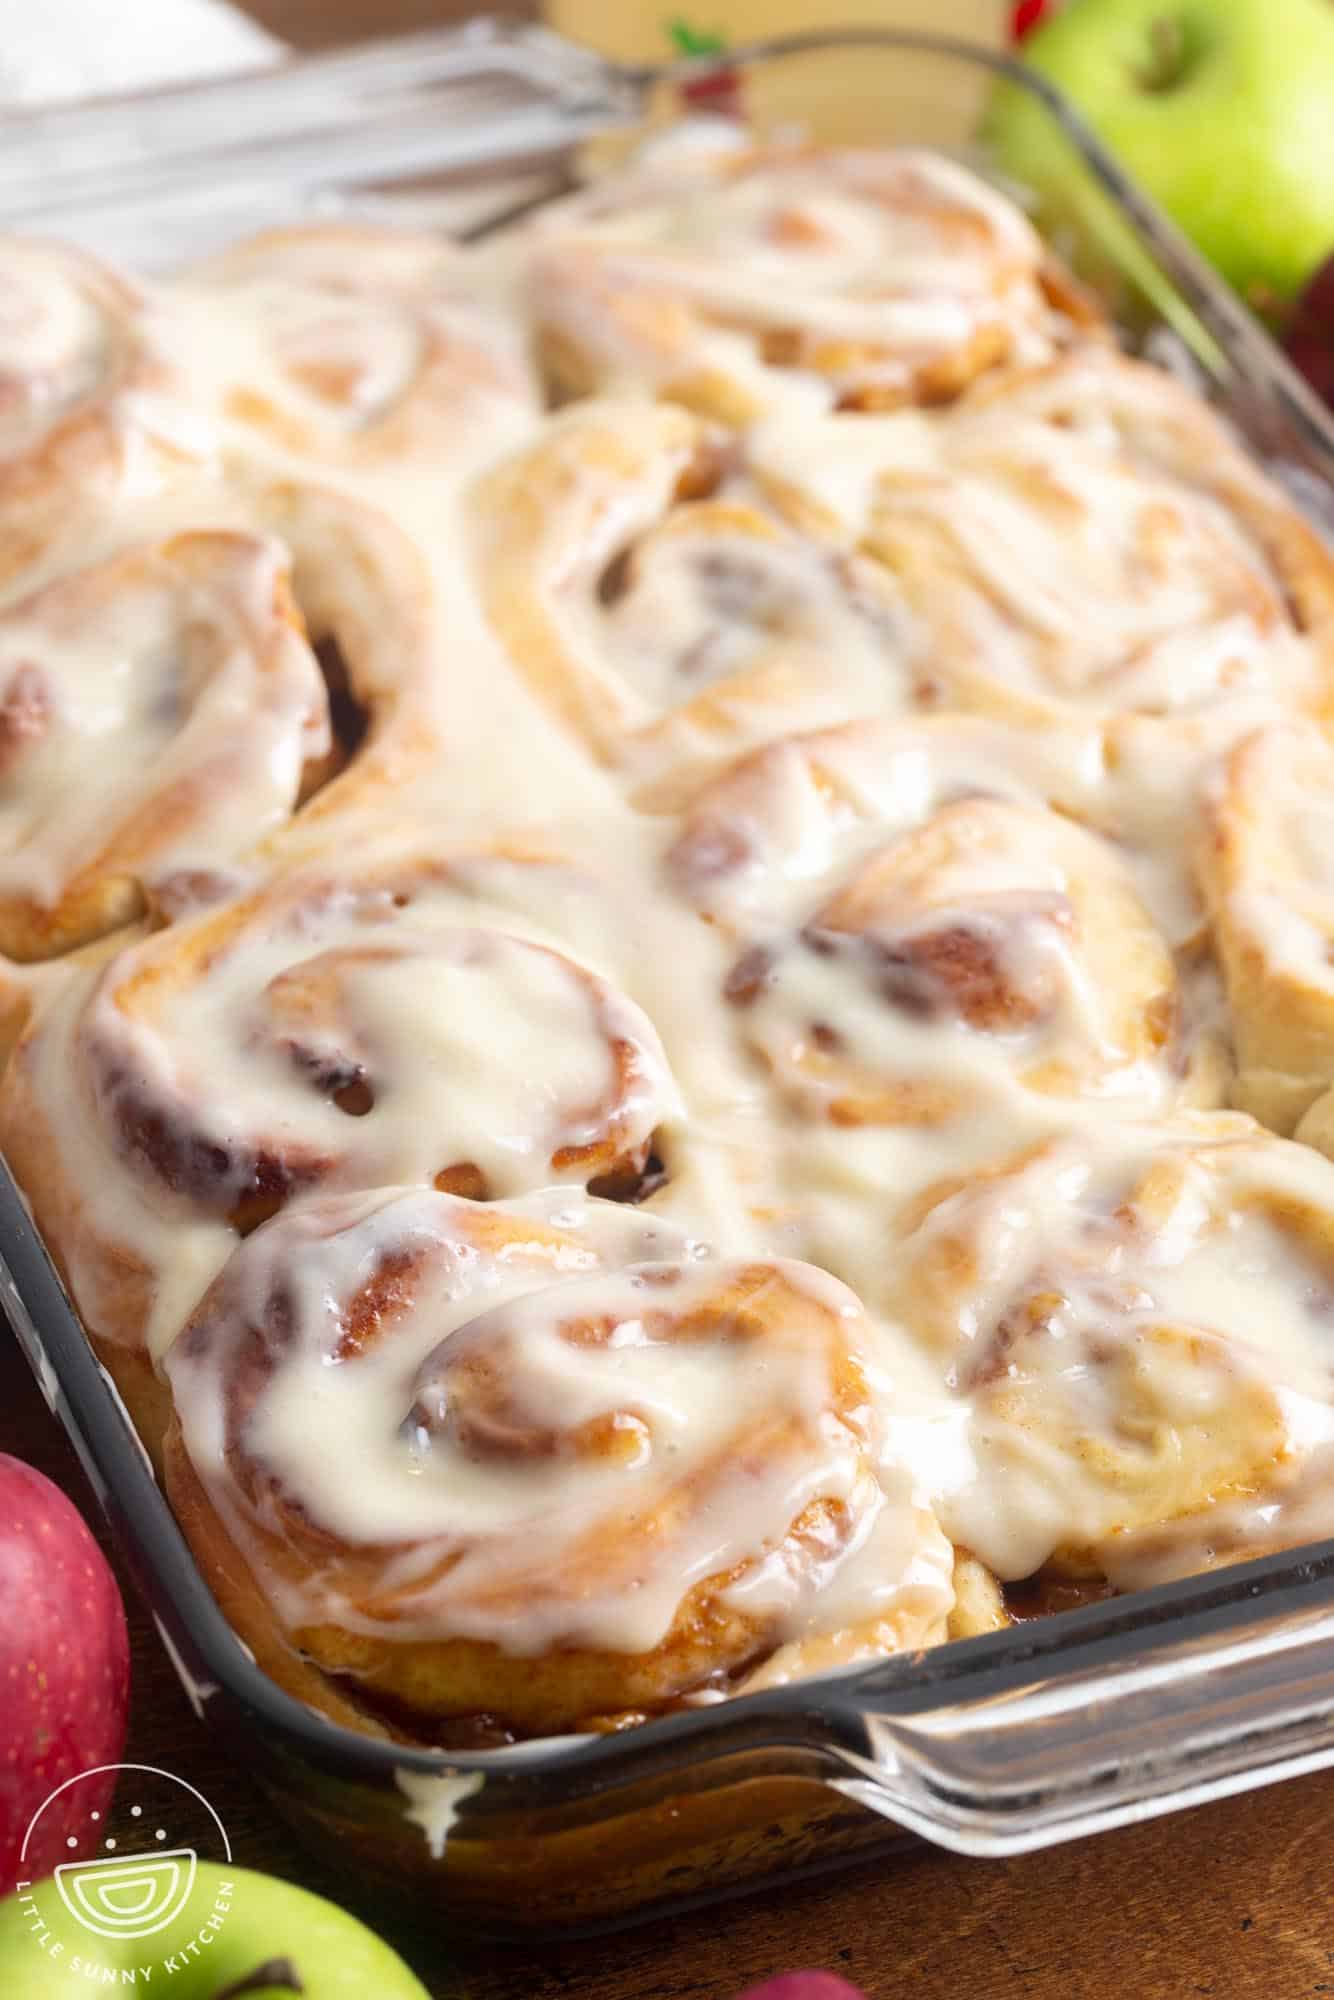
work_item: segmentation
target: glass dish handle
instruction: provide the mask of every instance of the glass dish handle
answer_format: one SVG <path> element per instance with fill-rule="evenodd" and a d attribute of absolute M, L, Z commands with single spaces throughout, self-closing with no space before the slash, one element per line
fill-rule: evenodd
<path fill-rule="evenodd" d="M 242 233 L 290 217 L 295 203 L 308 215 L 383 212 L 414 221 L 417 191 L 529 172 L 568 158 L 581 140 L 638 116 L 643 83 L 604 59 L 534 27 L 481 20 L 278 65 L 250 75 L 13 114 L 0 127 L 0 219 L 7 228 L 50 229 L 143 269 L 187 262 Z"/>
<path fill-rule="evenodd" d="M 1031 1850 L 1334 1764 L 1334 1554 L 1313 1558 L 1304 1602 L 1294 1598 L 1291 1582 L 1266 1588 L 1267 1563 L 1195 1579 L 1195 1615 L 1155 1624 L 1148 1598 L 1093 1607 L 1035 1627 L 1028 1659 L 987 1668 L 987 1652 L 1013 1646 L 1013 1632 L 957 1644 L 911 1661 L 889 1661 L 831 1688 L 839 1774 L 830 1778 L 835 1788 L 935 1844 L 966 1854 L 995 1856 Z M 1237 1598 L 1254 1577 L 1257 1615 L 1239 1623 Z M 941 1702 L 950 1679 L 959 1681 L 959 1700 Z M 1126 1637 L 1143 1626 L 1142 1643 L 1127 1655 Z"/>

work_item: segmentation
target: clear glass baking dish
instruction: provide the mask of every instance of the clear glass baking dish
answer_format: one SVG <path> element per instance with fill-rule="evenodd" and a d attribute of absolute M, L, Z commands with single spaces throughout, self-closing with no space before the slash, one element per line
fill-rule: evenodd
<path fill-rule="evenodd" d="M 237 1727 L 272 1798 L 312 1843 L 441 1919 L 504 1935 L 589 1928 L 712 1898 L 918 1836 L 968 1855 L 1016 1853 L 1334 1764 L 1334 1542 L 1268 1558 L 945 1647 L 664 1719 L 609 1738 L 573 1738 L 469 1755 L 403 1748 L 342 1729 L 276 1688 L 226 1624 L 196 1568 L 115 1392 L 89 1348 L 11 1177 L 0 1167 L 0 1293 L 44 1393 L 78 1449 L 188 1693 L 203 1718 Z M 584 144 L 659 116 L 690 67 L 621 69 L 536 29 L 477 25 L 299 62 L 265 75 L 10 119 L 0 130 L 0 224 L 76 238 L 134 266 L 158 268 L 259 225 L 322 213 L 390 215 L 475 230 L 568 184 Z M 1034 94 L 1084 163 L 1084 220 L 1135 339 L 1166 323 L 1245 436 L 1316 504 L 1334 472 L 1334 426 L 1258 326 L 1047 87 L 1010 61 L 930 37 L 858 31 L 791 38 L 737 56 L 759 116 L 821 124 L 840 50 L 856 49 L 861 133 L 975 152 L 968 136 L 994 71 Z"/>

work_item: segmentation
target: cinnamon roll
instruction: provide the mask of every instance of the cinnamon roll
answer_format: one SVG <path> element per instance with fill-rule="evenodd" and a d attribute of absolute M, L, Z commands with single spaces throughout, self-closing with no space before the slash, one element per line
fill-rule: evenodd
<path fill-rule="evenodd" d="M 1207 1545 L 1215 1510 L 1252 1509 L 1269 1521 L 1271 1546 L 1284 1544 L 1284 1503 L 1334 1439 L 1334 1386 L 1328 1332 L 1334 1245 L 1334 1169 L 1315 1153 L 1261 1132 L 1249 1119 L 1219 1113 L 1152 1127 L 1110 1126 L 1051 1140 L 988 1172 L 938 1186 L 921 1201 L 915 1224 L 885 1246 L 886 1292 L 968 1413 L 967 1449 L 936 1504 L 948 1532 L 1008 1581 L 1042 1571 L 1121 1576 L 1137 1536 Z"/>
<path fill-rule="evenodd" d="M 94 510 L 149 494 L 211 461 L 214 441 L 171 358 L 160 311 L 132 283 L 73 248 L 32 239 L 0 239 L 0 556 L 0 588 L 24 571 L 42 567 L 85 535 Z"/>
<path fill-rule="evenodd" d="M 516 918 L 515 900 L 553 903 L 569 891 L 570 865 L 553 855 L 503 847 L 449 856 L 395 844 L 353 862 L 315 862 L 174 922 L 59 991 L 21 1042 L 0 1085 L 0 1139 L 87 1324 L 133 1407 L 153 1394 L 147 1364 L 173 1334 L 239 1237 L 299 1194 L 415 1181 L 477 1197 L 503 1197 L 552 1183 L 633 1195 L 661 1130 L 680 1118 L 677 1090 L 653 1024 L 627 994 Z"/>
<path fill-rule="evenodd" d="M 1040 356 L 1092 315 L 1069 282 L 1057 276 L 1033 229 L 1014 204 L 955 163 L 918 150 L 772 148 L 673 157 L 661 167 L 616 177 L 543 214 L 528 234 L 529 282 L 546 370 L 559 394 L 573 397 L 625 385 L 643 386 L 731 424 L 744 425 L 793 391 L 837 408 L 863 410 L 946 400 L 1009 355 Z"/>
<path fill-rule="evenodd" d="M 290 840 L 292 816 L 303 806 L 302 837 L 340 812 L 380 803 L 390 790 L 422 772 L 440 748 L 443 675 L 431 573 L 412 542 L 376 510 L 314 487 L 260 488 L 245 507 L 235 495 L 217 513 L 249 514 L 275 535 L 199 527 L 131 546 L 57 579 L 0 613 L 0 952 L 20 962 L 54 957 L 136 919 L 148 905 L 166 916 L 198 896 L 225 892 L 233 865 L 262 845 Z"/>
<path fill-rule="evenodd" d="M 324 683 L 305 639 L 282 547 L 250 534 L 196 532 L 144 545 L 59 579 L 0 614 L 0 951 L 17 960 L 47 958 L 120 926 L 142 912 L 145 886 L 177 870 L 215 867 L 234 858 L 291 809 L 332 748 Z"/>
<path fill-rule="evenodd" d="M 724 448 L 700 420 L 672 406 L 602 404 L 576 409 L 554 421 L 532 448 L 505 463 L 483 482 L 472 510 L 477 587 L 494 630 L 536 695 L 632 785 L 639 801 L 668 806 L 731 754 L 787 730 L 891 710 L 932 698 L 916 673 L 911 632 L 886 573 L 851 553 L 830 550 L 792 530 L 747 482 L 740 448 Z"/>
<path fill-rule="evenodd" d="M 1334 876 L 1329 844 L 1334 806 L 1334 757 L 1322 732 L 1294 722 L 1257 731 L 1233 749 L 1208 797 L 1196 846 L 1197 865 L 1225 978 L 1238 1068 L 1233 1100 L 1271 1127 L 1328 1149 L 1334 1130 L 1326 1095 L 1334 1084 Z"/>
<path fill-rule="evenodd" d="M 1216 1099 L 1222 1085 L 1218 1046 L 1191 1031 L 1172 957 L 1117 850 L 1046 803 L 1051 794 L 1075 805 L 1097 782 L 1081 765 L 1082 738 L 1040 740 L 980 719 L 946 717 L 899 724 L 862 724 L 791 740 L 756 753 L 699 798 L 668 861 L 675 880 L 736 937 L 736 955 L 725 989 L 743 1043 L 802 1117 L 839 1128 L 957 1124 L 990 1104 L 1020 1102 L 1026 1094 L 1141 1110 Z"/>
<path fill-rule="evenodd" d="M 172 297 L 190 332 L 190 365 L 200 396 L 214 407 L 242 452 L 259 449 L 369 475 L 415 467 L 437 480 L 447 466 L 515 444 L 537 417 L 540 399 L 518 319 L 487 298 L 480 267 L 464 252 L 439 237 L 367 225 L 332 223 L 271 230 L 233 246 L 174 285 Z"/>
<path fill-rule="evenodd" d="M 951 1551 L 927 1507 L 881 1483 L 863 1352 L 867 1329 L 857 1300 L 828 1275 L 795 1262 L 712 1260 L 651 1217 L 559 1190 L 487 1206 L 421 1189 L 393 1189 L 297 1206 L 247 1239 L 218 1278 L 165 1360 L 177 1412 L 166 1456 L 170 1495 L 206 1574 L 267 1668 L 310 1689 L 280 1641 L 421 1734 L 463 1717 L 518 1735 L 566 1729 L 623 1712 L 655 1712 L 705 1690 L 722 1691 L 781 1647 L 839 1644 L 850 1657 L 916 1646 L 943 1636 L 951 1601 Z"/>
<path fill-rule="evenodd" d="M 947 704 L 1045 725 L 1074 718 L 1189 717 L 1249 697 L 1321 713 L 1329 706 L 1334 645 L 1334 561 L 1318 536 L 1195 396 L 1165 373 L 1095 344 L 1036 367 L 1002 371 L 979 383 L 950 410 L 859 421 L 840 417 L 768 424 L 748 443 L 755 474 L 804 527 L 871 552 L 892 572 L 925 636 L 926 660 Z"/>
<path fill-rule="evenodd" d="M 394 795 L 432 776 L 450 737 L 450 691 L 458 675 L 443 595 L 422 545 L 387 512 L 328 488 L 296 480 L 256 486 L 245 494 L 248 506 L 267 529 L 279 537 L 292 560 L 294 592 L 325 675 L 340 756 L 295 822 L 281 827 L 264 843 L 263 859 L 321 848 L 334 834 L 334 822 L 358 814 L 377 814 Z"/>

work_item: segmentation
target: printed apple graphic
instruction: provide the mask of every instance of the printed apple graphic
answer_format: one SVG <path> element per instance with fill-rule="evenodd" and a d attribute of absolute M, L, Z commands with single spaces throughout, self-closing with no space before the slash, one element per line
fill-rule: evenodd
<path fill-rule="evenodd" d="M 0 1895 L 9 1894 L 19 1877 L 20 1851 L 29 1822 L 48 1797 L 72 1775 L 120 1760 L 128 1712 L 129 1656 L 124 1610 L 115 1577 L 71 1500 L 39 1472 L 11 1456 L 0 1454 Z M 67 1826 L 58 1805 L 43 1820 L 23 1868 L 30 1880 L 49 1873 L 63 1857 Z M 107 1802 L 115 1783 L 112 1772 L 102 1787 Z M 0 1982 L 0 1991 L 23 1991 Z"/>
<path fill-rule="evenodd" d="M 1292 299 L 1334 244 L 1334 4 L 1329 0 L 1076 0 L 1041 23 L 1023 42 L 1022 57 L 1068 96 L 1128 170 L 1252 303 L 1266 310 Z M 1073 157 L 1042 106 L 1016 86 L 1001 86 L 988 112 L 987 131 L 1002 168 L 1017 180 L 1059 200 Z"/>
<path fill-rule="evenodd" d="M 125 1987 L 134 1972 L 134 1990 L 168 1991 L 174 2000 L 286 2000 L 298 1993 L 306 2000 L 430 2000 L 425 1989 L 401 1958 L 360 1921 L 323 1899 L 276 1878 L 210 1861 L 199 1861 L 185 1908 L 166 1927 L 143 1936 L 106 1938 L 87 1931 L 72 1918 L 53 1881 L 45 1881 L 0 1905 L 0 1992 L 34 2000 L 81 2000 L 101 1986 Z"/>

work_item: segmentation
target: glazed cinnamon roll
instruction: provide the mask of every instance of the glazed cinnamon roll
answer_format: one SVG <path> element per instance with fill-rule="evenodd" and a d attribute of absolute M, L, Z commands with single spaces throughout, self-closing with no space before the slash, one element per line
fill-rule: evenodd
<path fill-rule="evenodd" d="M 862 724 L 791 740 L 756 753 L 699 798 L 668 861 L 673 879 L 736 938 L 736 955 L 725 989 L 743 1043 L 802 1117 L 839 1128 L 954 1125 L 999 1102 L 1019 1103 L 1028 1094 L 1138 1110 L 1216 1099 L 1222 1083 L 1217 1045 L 1192 1031 L 1171 953 L 1141 899 L 1127 863 L 1111 845 L 1046 804 L 1049 795 L 1073 804 L 1096 791 L 1096 777 L 1082 767 L 1083 738 L 1041 739 L 975 718 L 944 717 L 899 724 Z"/>
<path fill-rule="evenodd" d="M 1009 1581 L 1044 1571 L 1129 1578 L 1137 1536 L 1161 1549 L 1179 1533 L 1182 1551 L 1209 1544 L 1211 1519 L 1245 1507 L 1267 1522 L 1270 1547 L 1301 1537 L 1283 1529 L 1283 1511 L 1334 1440 L 1334 1379 L 1328 1333 L 1334 1246 L 1334 1169 L 1314 1152 L 1263 1133 L 1249 1119 L 1219 1113 L 1152 1127 L 1110 1126 L 1047 1142 L 988 1172 L 938 1186 L 922 1200 L 915 1226 L 885 1246 L 886 1290 L 968 1414 L 967 1450 L 938 1508 L 948 1531 Z"/>
<path fill-rule="evenodd" d="M 256 448 L 369 475 L 416 467 L 436 477 L 483 451 L 493 454 L 517 442 L 538 415 L 539 399 L 519 320 L 486 298 L 479 268 L 464 252 L 441 238 L 370 225 L 334 224 L 275 229 L 236 245 L 177 283 L 171 296 L 191 331 L 190 365 L 200 395 L 214 406 L 242 451 Z"/>
<path fill-rule="evenodd" d="M 239 1237 L 299 1194 L 413 1181 L 488 1199 L 559 1182 L 632 1196 L 648 1167 L 659 1129 L 680 1118 L 677 1091 L 654 1026 L 631 998 L 518 918 L 515 904 L 550 905 L 572 893 L 570 865 L 554 855 L 503 847 L 449 856 L 393 844 L 356 862 L 327 858 L 179 920 L 61 990 L 20 1044 L 0 1085 L 0 1143 L 23 1184 L 87 1325 L 133 1406 L 154 1405 L 149 1361 L 173 1334 Z"/>
<path fill-rule="evenodd" d="M 425 550 L 385 511 L 321 486 L 293 481 L 259 485 L 246 493 L 246 504 L 291 554 L 294 592 L 326 678 L 340 757 L 296 821 L 279 829 L 265 844 L 264 857 L 320 849 L 334 834 L 334 821 L 377 811 L 418 780 L 429 780 L 449 739 L 451 690 L 460 672 L 445 604 Z"/>
<path fill-rule="evenodd" d="M 731 424 L 746 424 L 790 392 L 854 411 L 945 400 L 1008 355 L 1039 356 L 1090 314 L 1069 283 L 1056 276 L 1038 238 L 1016 206 L 954 162 L 918 151 L 770 147 L 715 155 L 676 155 L 662 166 L 615 178 L 543 214 L 529 233 L 530 286 L 546 369 L 559 394 L 574 396 L 629 385 L 642 386 Z"/>
<path fill-rule="evenodd" d="M 142 913 L 145 888 L 175 872 L 225 865 L 289 812 L 332 748 L 325 688 L 292 594 L 289 565 L 279 544 L 250 534 L 197 532 L 141 546 L 52 583 L 0 615 L 0 952 L 19 960 L 47 958 L 114 929 Z"/>
<path fill-rule="evenodd" d="M 883 569 L 795 533 L 747 484 L 743 459 L 693 416 L 675 407 L 608 403 L 575 410 L 554 421 L 531 449 L 506 462 L 481 484 L 472 513 L 475 572 L 486 613 L 517 668 L 541 699 L 634 788 L 639 800 L 668 805 L 731 754 L 787 730 L 903 707 L 932 697 L 915 672 L 912 633 Z"/>
<path fill-rule="evenodd" d="M 1289 708 L 1322 711 L 1328 706 L 1334 653 L 1334 561 L 1318 536 L 1195 396 L 1165 373 L 1095 345 L 1038 367 L 1001 371 L 939 414 L 907 413 L 863 423 L 841 418 L 768 424 L 749 444 L 755 473 L 805 527 L 870 551 L 891 570 L 927 639 L 926 655 L 945 704 L 1038 723 L 1124 716 L 1181 718 L 1257 695 Z"/>
<path fill-rule="evenodd" d="M 1328 1150 L 1334 1129 L 1326 1094 L 1334 1084 L 1334 879 L 1329 837 L 1334 830 L 1334 757 L 1322 732 L 1295 722 L 1258 731 L 1234 748 L 1208 797 L 1196 847 L 1196 860 L 1226 981 L 1238 1069 L 1233 1101 L 1282 1134 L 1292 1132 Z"/>
<path fill-rule="evenodd" d="M 421 1734 L 459 1717 L 523 1735 L 665 1708 L 703 1690 L 723 1691 L 782 1647 L 838 1645 L 852 1658 L 942 1638 L 951 1602 L 951 1550 L 926 1507 L 882 1485 L 863 1352 L 868 1329 L 855 1298 L 829 1276 L 801 1263 L 707 1259 L 673 1231 L 637 1212 L 556 1190 L 486 1207 L 431 1191 L 394 1189 L 300 1205 L 251 1236 L 220 1275 L 165 1361 L 177 1413 L 166 1455 L 170 1495 L 207 1575 L 267 1669 L 309 1695 L 310 1679 L 282 1643 Z"/>
<path fill-rule="evenodd" d="M 260 490 L 246 508 L 234 499 L 218 512 L 250 513 L 277 535 L 194 528 L 129 548 L 61 577 L 0 613 L 0 952 L 18 961 L 51 958 L 155 910 L 166 915 L 200 895 L 221 894 L 239 857 L 290 833 L 293 814 L 304 804 L 302 837 L 340 812 L 375 804 L 426 767 L 442 741 L 440 640 L 430 572 L 412 542 L 377 511 L 318 488 L 287 486 Z"/>
<path fill-rule="evenodd" d="M 145 496 L 212 458 L 212 438 L 162 340 L 161 314 L 132 283 L 75 249 L 34 239 L 0 239 L 0 583 L 1 588 L 26 569 L 46 565 L 57 551 L 76 545 L 94 509 Z"/>

